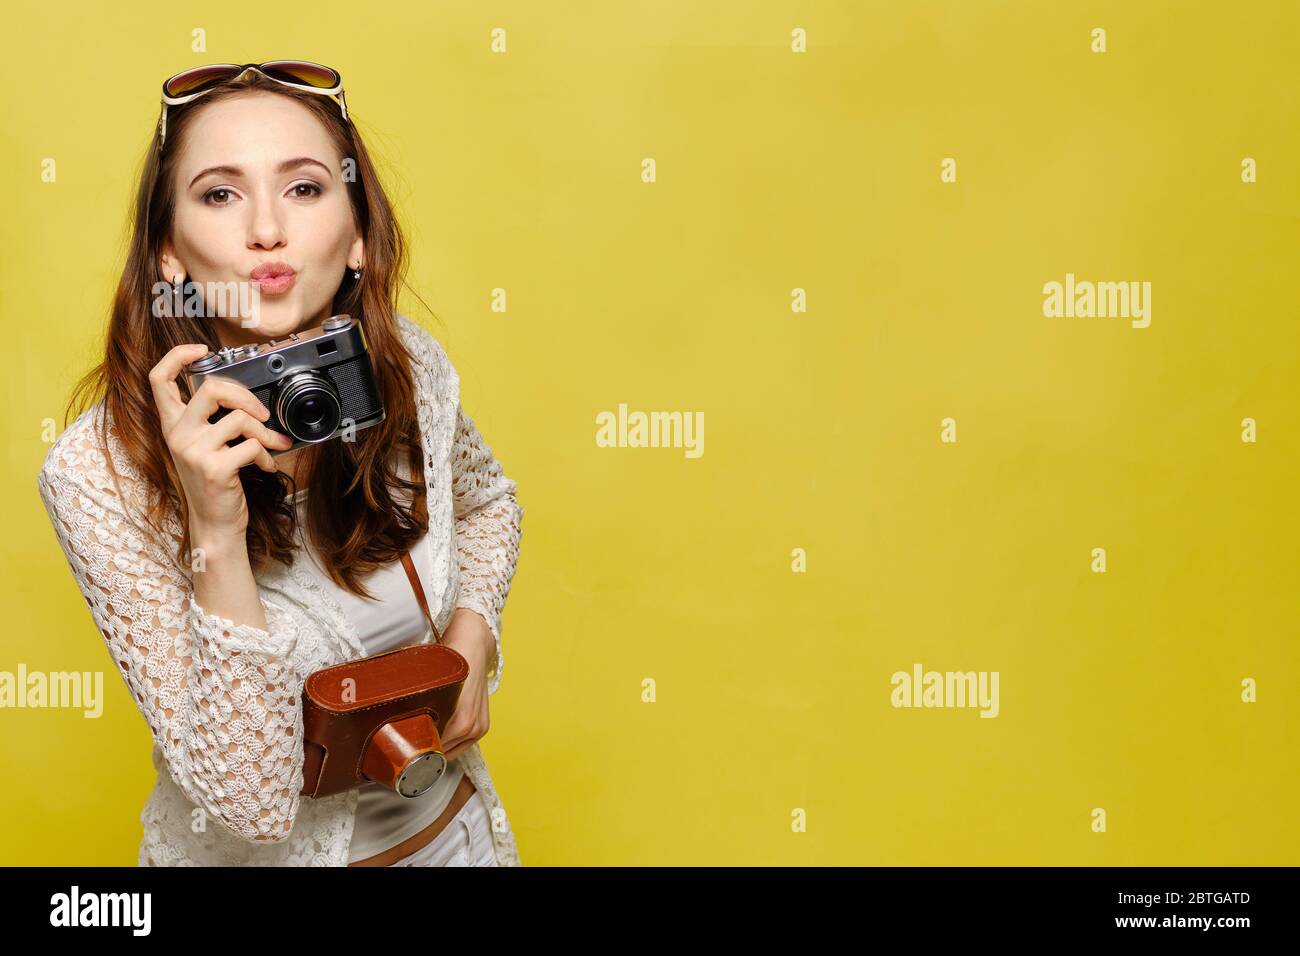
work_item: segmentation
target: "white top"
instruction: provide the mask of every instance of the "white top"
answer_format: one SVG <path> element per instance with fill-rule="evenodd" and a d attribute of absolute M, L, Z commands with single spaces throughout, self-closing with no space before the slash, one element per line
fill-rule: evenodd
<path fill-rule="evenodd" d="M 38 487 L 57 539 L 112 661 L 151 732 L 157 781 L 139 815 L 144 828 L 137 862 L 142 866 L 346 866 L 359 796 L 357 788 L 323 798 L 300 798 L 303 763 L 301 693 L 303 682 L 318 669 L 367 655 L 350 618 L 303 562 L 269 562 L 254 575 L 267 622 L 263 629 L 206 611 L 195 599 L 192 561 L 180 551 L 185 528 L 173 507 L 157 522 L 147 519 L 155 499 L 148 480 L 123 446 L 108 406 L 103 400 L 80 415 L 53 443 L 38 474 Z M 459 377 L 436 338 L 399 312 L 396 317 L 414 377 L 429 521 L 428 547 L 416 559 L 434 623 L 443 632 L 457 607 L 471 609 L 485 618 L 496 640 L 495 670 L 487 675 L 487 693 L 495 694 L 502 678 L 501 617 L 519 554 L 523 513 L 514 484 L 460 403 Z M 459 758 L 492 816 L 491 836 L 499 866 L 520 865 L 513 831 L 477 741 Z"/>
<path fill-rule="evenodd" d="M 363 581 L 376 600 L 367 599 L 335 584 L 324 571 L 317 551 L 310 545 L 304 532 L 305 510 L 303 503 L 309 490 L 304 488 L 291 497 L 297 509 L 299 520 L 296 537 L 300 548 L 311 559 L 301 563 L 337 601 L 353 624 L 368 656 L 432 639 L 432 634 L 400 560 L 375 571 Z M 360 792 L 348 862 L 364 859 L 397 845 L 430 825 L 449 804 L 464 773 L 460 756 L 450 761 L 445 772 L 431 788 L 419 797 L 408 798 L 381 784 L 369 783 L 359 788 Z M 417 567 L 426 566 L 427 535 L 414 546 L 412 557 Z"/>

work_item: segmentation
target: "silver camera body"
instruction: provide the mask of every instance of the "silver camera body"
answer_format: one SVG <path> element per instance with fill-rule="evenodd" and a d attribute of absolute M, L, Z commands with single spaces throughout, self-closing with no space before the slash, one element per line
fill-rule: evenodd
<path fill-rule="evenodd" d="M 349 315 L 335 315 L 316 328 L 295 333 L 267 343 L 223 348 L 185 366 L 191 396 L 207 378 L 215 376 L 231 379 L 249 389 L 271 413 L 265 425 L 294 439 L 289 449 L 271 449 L 273 456 L 334 438 L 350 427 L 356 430 L 384 421 L 385 415 L 362 329 Z M 208 419 L 215 422 L 231 411 L 223 407 Z M 246 439 L 241 435 L 226 444 L 233 447 Z"/>

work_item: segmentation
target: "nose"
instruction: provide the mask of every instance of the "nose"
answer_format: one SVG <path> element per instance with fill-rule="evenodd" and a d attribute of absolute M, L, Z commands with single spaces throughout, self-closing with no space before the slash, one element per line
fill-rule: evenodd
<path fill-rule="evenodd" d="M 250 201 L 248 205 L 251 217 L 248 226 L 248 248 L 269 250 L 285 244 L 285 228 L 281 213 L 276 203 L 258 199 Z"/>

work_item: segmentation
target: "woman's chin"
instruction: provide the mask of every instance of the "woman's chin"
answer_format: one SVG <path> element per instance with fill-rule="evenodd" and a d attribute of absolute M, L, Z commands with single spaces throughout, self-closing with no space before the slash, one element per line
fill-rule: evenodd
<path fill-rule="evenodd" d="M 239 327 L 237 332 L 243 337 L 258 341 L 268 341 L 284 338 L 292 333 L 302 331 L 311 324 L 301 308 L 291 303 L 271 305 L 263 300 L 258 315 L 242 320 L 229 320 Z"/>

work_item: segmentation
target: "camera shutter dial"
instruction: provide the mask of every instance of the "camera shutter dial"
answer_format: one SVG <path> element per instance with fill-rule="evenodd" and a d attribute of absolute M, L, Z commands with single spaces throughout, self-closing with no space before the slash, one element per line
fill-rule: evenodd
<path fill-rule="evenodd" d="M 222 363 L 221 355 L 210 353 L 199 360 L 192 363 L 188 366 L 188 371 L 192 373 L 209 371 Z"/>

